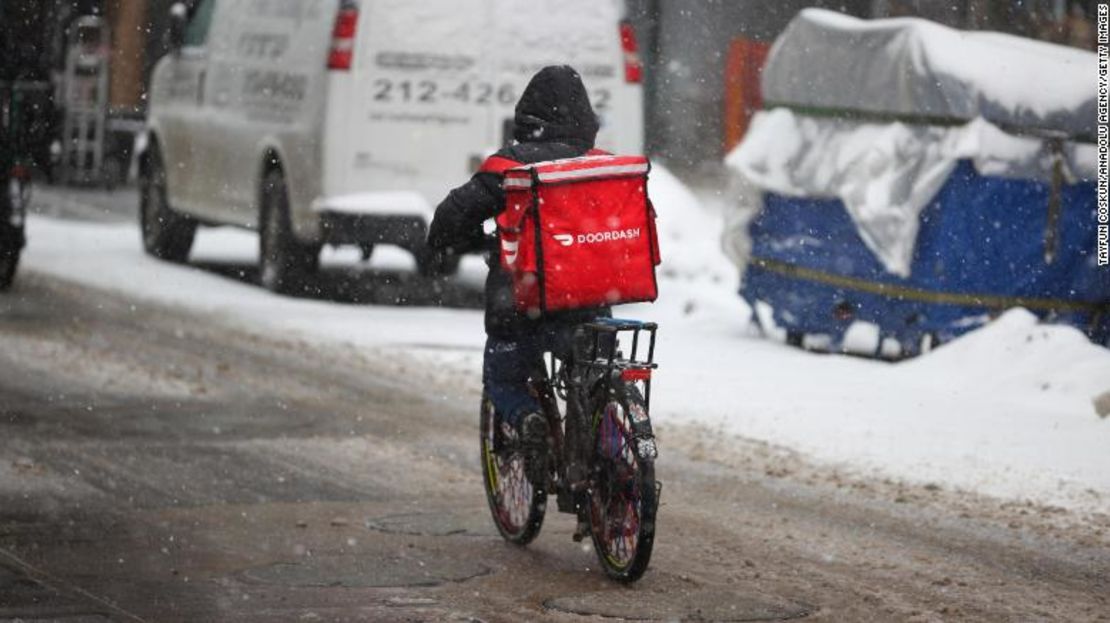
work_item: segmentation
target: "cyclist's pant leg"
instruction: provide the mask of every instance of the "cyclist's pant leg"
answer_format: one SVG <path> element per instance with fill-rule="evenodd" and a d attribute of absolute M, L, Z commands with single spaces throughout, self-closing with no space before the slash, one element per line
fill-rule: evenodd
<path fill-rule="evenodd" d="M 568 362 L 573 352 L 573 337 L 576 324 L 564 322 L 550 322 L 543 325 L 540 335 L 543 350 L 552 352 L 559 358 Z"/>
<path fill-rule="evenodd" d="M 505 340 L 489 336 L 487 341 L 484 353 L 483 382 L 486 394 L 504 420 L 515 426 L 525 414 L 541 410 L 538 401 L 530 394 L 527 381 L 534 364 L 540 355 L 539 346 L 534 337 L 526 337 L 519 340 Z"/>

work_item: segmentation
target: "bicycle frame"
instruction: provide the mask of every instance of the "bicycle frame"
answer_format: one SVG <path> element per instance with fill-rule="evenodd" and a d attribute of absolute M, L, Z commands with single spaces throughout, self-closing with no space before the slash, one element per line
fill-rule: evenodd
<path fill-rule="evenodd" d="M 529 385 L 549 423 L 548 457 L 538 453 L 535 445 L 499 444 L 497 414 L 491 401 L 485 397 L 480 412 L 481 446 L 486 496 L 496 526 L 504 539 L 522 546 L 532 541 L 541 530 L 550 494 L 555 493 L 558 511 L 576 515 L 577 527 L 572 538 L 577 542 L 589 536 L 606 576 L 626 584 L 640 579 L 650 562 L 662 484 L 655 476 L 656 445 L 650 421 L 647 401 L 654 364 L 656 324 L 636 321 L 602 318 L 574 326 L 568 337 L 563 327 L 549 345 L 553 351 L 535 359 Z M 560 399 L 565 406 L 565 416 L 560 408 Z"/>
<path fill-rule="evenodd" d="M 607 396 L 626 391 L 630 384 L 642 382 L 645 408 L 650 404 L 651 376 L 657 364 L 653 362 L 657 327 L 655 323 L 623 319 L 598 318 L 575 328 L 571 358 L 566 362 L 550 352 L 548 362 L 541 362 L 532 378 L 533 389 L 548 419 L 551 434 L 554 480 L 553 489 L 557 496 L 557 506 L 560 512 L 579 513 L 583 506 L 576 498 L 588 485 L 588 478 L 597 424 L 591 409 L 591 399 L 599 395 Z M 646 413 L 629 413 L 637 452 L 643 457 L 654 459 L 657 453 L 649 417 Z M 630 344 L 627 358 L 621 349 L 622 336 L 627 336 Z M 647 335 L 646 357 L 641 356 L 645 331 Z M 559 398 L 566 404 L 566 414 L 559 409 Z"/>

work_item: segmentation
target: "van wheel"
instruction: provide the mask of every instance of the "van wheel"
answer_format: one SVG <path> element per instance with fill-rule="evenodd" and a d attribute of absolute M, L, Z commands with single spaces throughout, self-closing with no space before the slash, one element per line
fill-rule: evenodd
<path fill-rule="evenodd" d="M 320 245 L 304 245 L 295 239 L 292 229 L 289 211 L 288 196 L 283 174 L 276 170 L 265 174 L 261 196 L 260 233 L 260 281 L 265 288 L 274 292 L 286 294 L 306 293 L 309 279 L 318 268 Z"/>
<path fill-rule="evenodd" d="M 186 261 L 195 236 L 197 224 L 194 220 L 173 211 L 167 200 L 165 169 L 158 149 L 152 149 L 147 165 L 144 169 L 140 181 L 140 223 L 144 249 L 148 254 L 161 259 L 174 262 L 182 262 Z"/>

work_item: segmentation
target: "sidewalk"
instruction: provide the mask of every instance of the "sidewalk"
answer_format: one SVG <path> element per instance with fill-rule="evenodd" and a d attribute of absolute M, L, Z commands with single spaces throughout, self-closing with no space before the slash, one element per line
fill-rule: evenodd
<path fill-rule="evenodd" d="M 129 222 L 138 223 L 139 195 L 137 187 L 133 186 L 123 187 L 110 191 L 103 188 L 49 185 L 37 181 L 32 188 L 30 213 L 44 216 L 107 223 Z"/>

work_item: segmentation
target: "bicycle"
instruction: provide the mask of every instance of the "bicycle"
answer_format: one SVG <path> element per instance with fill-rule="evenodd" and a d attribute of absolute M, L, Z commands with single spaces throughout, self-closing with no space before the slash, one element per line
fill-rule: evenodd
<path fill-rule="evenodd" d="M 657 324 L 642 321 L 599 318 L 575 327 L 569 353 L 547 353 L 545 360 L 538 361 L 530 382 L 550 427 L 547 482 L 534 486 L 525 476 L 524 455 L 518 444 L 501 439 L 492 402 L 483 396 L 480 423 L 484 485 L 493 520 L 503 538 L 513 543 L 525 546 L 537 536 L 544 520 L 548 494 L 555 493 L 558 511 L 577 515 L 579 525 L 574 541 L 584 539 L 583 528 L 587 527 L 602 567 L 610 579 L 630 583 L 640 578 L 648 566 L 654 544 L 656 516 L 662 487 L 653 474 L 657 448 L 648 413 Z M 639 359 L 642 332 L 649 335 L 646 358 Z M 622 356 L 622 338 L 625 346 L 630 341 L 630 357 Z"/>

